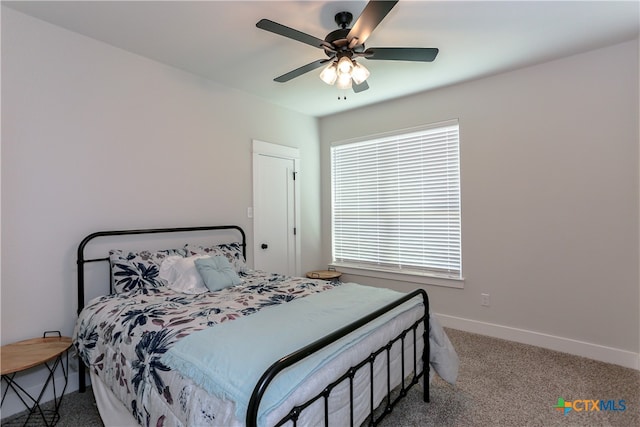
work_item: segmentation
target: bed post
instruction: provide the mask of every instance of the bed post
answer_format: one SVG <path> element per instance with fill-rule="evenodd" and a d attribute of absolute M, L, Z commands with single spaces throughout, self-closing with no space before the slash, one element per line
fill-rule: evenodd
<path fill-rule="evenodd" d="M 421 289 L 424 301 L 425 310 L 423 340 L 424 342 L 423 357 L 423 379 L 424 383 L 423 390 L 423 402 L 430 402 L 430 343 L 429 339 L 430 325 L 430 311 L 428 295 L 425 291 Z"/>
<path fill-rule="evenodd" d="M 84 281 L 84 267 L 85 263 L 84 254 L 84 249 L 87 243 L 99 233 L 93 233 L 82 240 L 78 247 L 77 256 L 77 296 L 78 302 L 77 315 L 79 316 L 85 304 Z M 83 394 L 86 390 L 86 381 L 85 366 L 79 354 L 77 355 L 78 363 L 78 376 L 79 392 Z"/>

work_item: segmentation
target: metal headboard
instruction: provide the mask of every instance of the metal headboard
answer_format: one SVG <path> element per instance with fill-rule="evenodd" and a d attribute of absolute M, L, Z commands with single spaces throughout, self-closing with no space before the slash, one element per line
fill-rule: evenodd
<path fill-rule="evenodd" d="M 202 226 L 171 228 L 138 229 L 132 230 L 121 230 L 101 231 L 93 233 L 85 237 L 78 246 L 77 257 L 77 286 L 78 308 L 77 313 L 79 315 L 85 305 L 85 282 L 84 284 L 85 273 L 84 269 L 86 263 L 101 262 L 109 262 L 109 257 L 86 259 L 84 254 L 85 248 L 89 242 L 98 237 L 115 236 L 157 234 L 187 232 L 195 232 L 215 230 L 237 230 L 241 235 L 242 239 L 241 243 L 243 255 L 246 261 L 246 235 L 244 231 L 241 227 L 234 225 L 223 225 L 221 226 Z M 79 386 L 80 392 L 84 392 L 86 388 L 84 369 L 84 365 L 81 361 L 79 364 Z"/>

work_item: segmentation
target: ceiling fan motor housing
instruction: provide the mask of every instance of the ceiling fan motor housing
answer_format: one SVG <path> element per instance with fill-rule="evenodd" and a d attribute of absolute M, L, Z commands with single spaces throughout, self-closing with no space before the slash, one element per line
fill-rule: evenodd
<path fill-rule="evenodd" d="M 347 28 L 351 23 L 353 19 L 353 15 L 349 12 L 345 11 L 341 12 L 340 12 L 335 15 L 334 19 L 337 25 L 343 29 Z"/>
<path fill-rule="evenodd" d="M 364 43 L 352 49 L 349 49 L 349 43 L 347 36 L 351 30 L 349 26 L 353 20 L 353 16 L 350 12 L 344 11 L 336 14 L 334 18 L 335 22 L 340 28 L 329 33 L 324 40 L 333 46 L 339 52 L 361 53 L 365 50 Z M 326 55 L 330 57 L 334 56 L 336 52 L 332 52 L 331 50 L 325 49 Z"/>

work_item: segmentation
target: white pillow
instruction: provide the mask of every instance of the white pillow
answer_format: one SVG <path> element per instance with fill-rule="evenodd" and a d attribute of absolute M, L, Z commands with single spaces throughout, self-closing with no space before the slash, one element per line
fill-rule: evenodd
<path fill-rule="evenodd" d="M 175 261 L 185 257 L 177 255 L 173 255 L 168 257 L 163 260 L 161 264 L 159 269 L 159 273 L 158 278 L 165 280 L 170 283 L 174 281 L 176 271 L 172 268 Z"/>
<path fill-rule="evenodd" d="M 199 294 L 209 291 L 202 279 L 195 266 L 195 260 L 208 257 L 208 255 L 196 255 L 191 257 L 171 256 L 166 258 L 162 263 L 160 268 L 159 277 L 168 281 L 167 287 L 175 291 L 187 294 Z"/>

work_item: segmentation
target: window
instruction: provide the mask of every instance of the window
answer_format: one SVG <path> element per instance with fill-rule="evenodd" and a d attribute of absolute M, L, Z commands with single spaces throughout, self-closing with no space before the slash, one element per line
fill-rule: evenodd
<path fill-rule="evenodd" d="M 395 134 L 334 145 L 331 150 L 333 261 L 335 265 L 388 272 L 461 279 L 461 230 L 460 207 L 459 128 L 457 119 Z"/>

